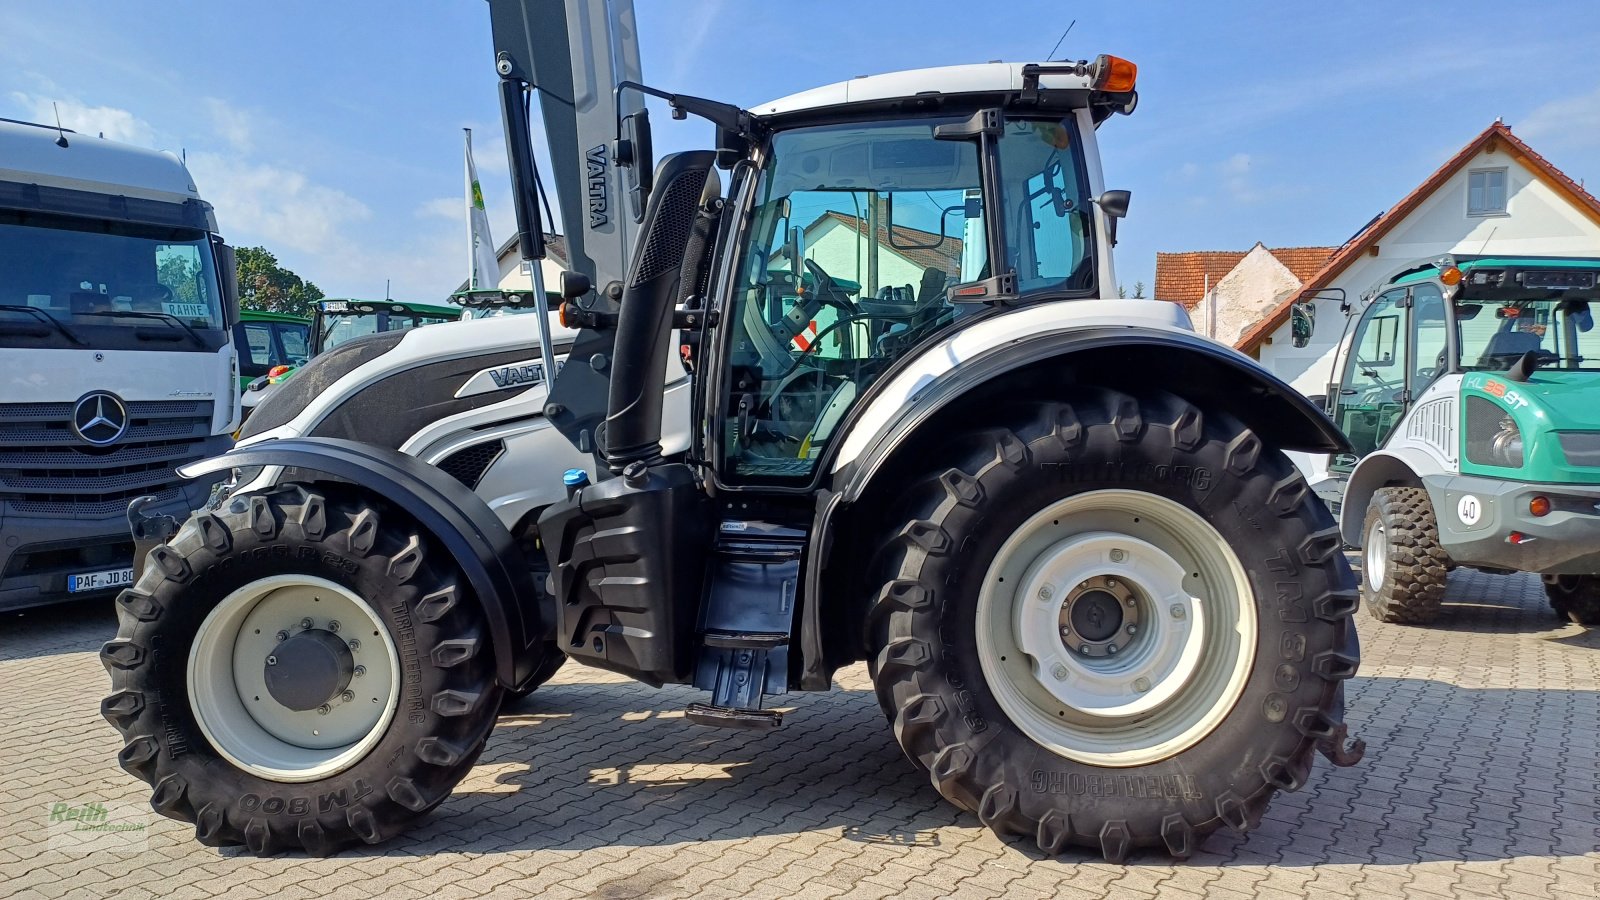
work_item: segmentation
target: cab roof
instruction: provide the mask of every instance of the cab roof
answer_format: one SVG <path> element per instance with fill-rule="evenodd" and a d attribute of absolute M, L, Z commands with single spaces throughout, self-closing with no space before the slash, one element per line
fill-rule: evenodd
<path fill-rule="evenodd" d="M 1454 257 L 1456 266 L 1466 273 L 1482 268 L 1507 269 L 1600 269 L 1600 258 L 1543 257 L 1465 257 Z M 1440 269 L 1438 261 L 1433 261 L 1406 270 L 1390 279 L 1387 285 L 1400 286 L 1433 279 L 1438 276 Z"/>
<path fill-rule="evenodd" d="M 986 63 L 928 68 L 857 77 L 853 79 L 807 90 L 754 106 L 749 111 L 763 117 L 845 105 L 907 98 L 927 94 L 999 93 L 1024 90 L 1024 67 L 1033 64 L 1018 62 L 990 62 Z M 1087 91 L 1091 90 L 1091 75 L 1086 70 L 1081 74 L 1048 71 L 1041 74 L 1039 84 L 1045 90 L 1066 90 Z M 1037 63 L 1037 65 L 1059 67 L 1062 63 Z"/>
<path fill-rule="evenodd" d="M 397 300 L 371 300 L 356 298 L 330 298 L 318 302 L 318 308 L 325 312 L 356 312 L 360 313 L 386 311 L 438 316 L 453 319 L 460 316 L 460 307 L 430 304 Z"/>
<path fill-rule="evenodd" d="M 176 154 L 152 150 L 45 125 L 0 119 L 0 181 L 46 186 L 178 203 L 201 199 L 190 174 Z M 67 146 L 57 144 L 64 137 Z"/>

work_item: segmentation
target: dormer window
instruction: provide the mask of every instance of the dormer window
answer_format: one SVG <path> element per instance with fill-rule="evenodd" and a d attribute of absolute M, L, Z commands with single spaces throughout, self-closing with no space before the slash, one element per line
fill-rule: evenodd
<path fill-rule="evenodd" d="M 1506 187 L 1507 169 L 1503 168 L 1473 170 L 1469 172 L 1467 215 L 1472 216 L 1481 216 L 1504 215 L 1507 211 L 1507 194 Z"/>

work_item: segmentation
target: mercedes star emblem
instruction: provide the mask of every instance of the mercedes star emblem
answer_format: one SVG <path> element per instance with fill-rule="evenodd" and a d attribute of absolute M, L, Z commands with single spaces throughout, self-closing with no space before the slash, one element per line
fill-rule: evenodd
<path fill-rule="evenodd" d="M 83 396 L 74 407 L 72 418 L 72 429 L 75 435 L 85 442 L 97 446 L 107 446 L 121 438 L 128 428 L 129 420 L 127 409 L 122 400 L 112 393 L 104 391 L 95 391 Z"/>

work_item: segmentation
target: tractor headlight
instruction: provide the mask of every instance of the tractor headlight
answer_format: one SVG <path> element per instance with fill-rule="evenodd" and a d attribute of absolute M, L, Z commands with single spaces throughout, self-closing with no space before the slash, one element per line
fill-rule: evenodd
<path fill-rule="evenodd" d="M 1486 398 L 1471 396 L 1466 398 L 1466 434 L 1465 451 L 1467 460 L 1473 464 L 1510 468 L 1521 468 L 1524 463 L 1524 439 L 1519 427 L 1506 410 Z"/>

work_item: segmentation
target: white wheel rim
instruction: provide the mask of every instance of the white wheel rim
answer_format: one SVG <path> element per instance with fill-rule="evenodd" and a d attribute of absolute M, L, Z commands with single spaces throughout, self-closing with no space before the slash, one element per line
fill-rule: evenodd
<path fill-rule="evenodd" d="M 398 655 L 387 628 L 369 605 L 349 589 L 322 578 L 284 574 L 259 580 L 229 594 L 203 620 L 191 646 L 186 673 L 190 704 L 200 730 L 217 751 L 240 769 L 273 781 L 304 782 L 328 777 L 360 761 L 383 736 L 397 708 L 400 684 Z M 348 646 L 357 671 L 342 694 L 335 694 L 323 708 L 297 711 L 276 701 L 266 686 L 264 666 L 284 634 L 301 634 L 308 618 L 313 628 L 334 632 Z"/>
<path fill-rule="evenodd" d="M 1140 491 L 1104 490 L 1083 493 L 1055 502 L 1023 523 L 1000 548 L 988 570 L 977 604 L 977 651 L 986 680 L 1004 713 L 1035 742 L 1066 758 L 1101 766 L 1137 766 L 1167 758 L 1200 741 L 1225 719 L 1242 693 L 1254 661 L 1258 628 L 1253 593 L 1242 565 L 1220 534 L 1199 515 L 1171 500 Z"/>
<path fill-rule="evenodd" d="M 1381 519 L 1375 519 L 1369 529 L 1365 541 L 1364 568 L 1367 582 L 1373 593 L 1381 590 L 1385 579 L 1389 552 L 1386 529 Z"/>

